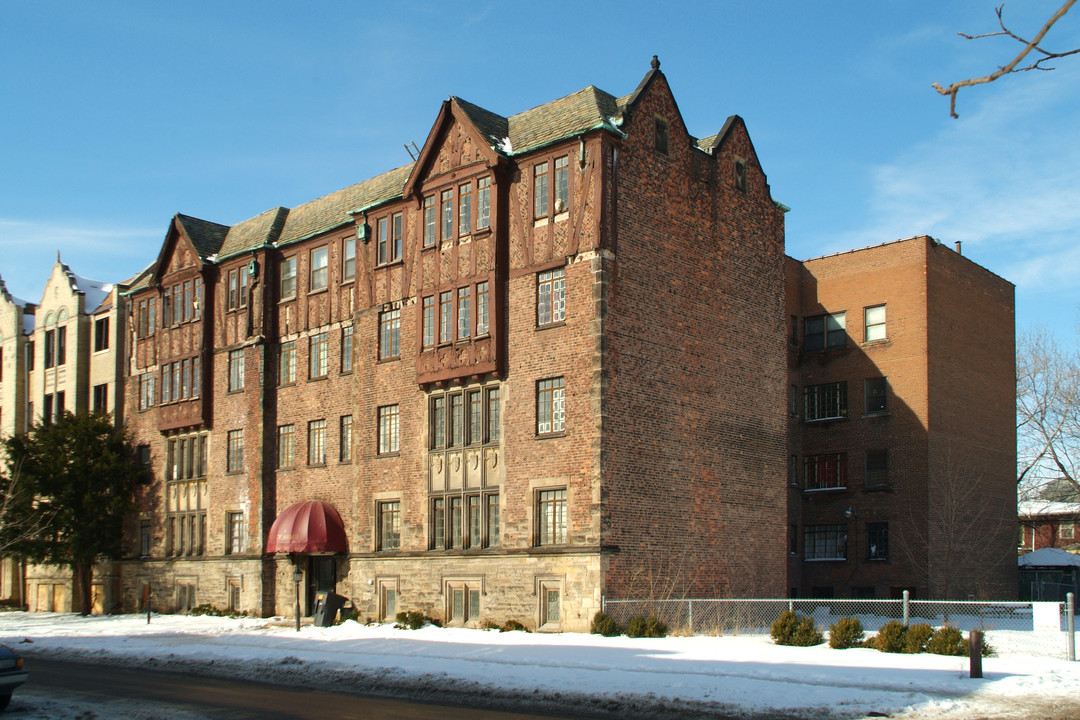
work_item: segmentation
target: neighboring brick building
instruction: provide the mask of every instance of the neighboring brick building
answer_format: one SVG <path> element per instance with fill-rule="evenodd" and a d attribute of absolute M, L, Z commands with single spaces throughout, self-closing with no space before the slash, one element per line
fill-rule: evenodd
<path fill-rule="evenodd" d="M 908 588 L 916 597 L 1013 597 L 1015 590 L 1016 478 L 1014 305 L 1012 285 L 929 237 L 919 237 L 788 265 L 790 458 L 789 565 L 792 592 L 812 596 L 891 597 Z"/>
<path fill-rule="evenodd" d="M 84 278 L 77 275 L 58 257 L 38 305 L 15 299 L 0 285 L 0 437 L 26 431 L 30 424 L 49 421 L 63 412 L 102 411 L 112 413 L 115 423 L 123 424 L 123 364 L 124 320 L 123 286 Z M 70 611 L 72 603 L 71 568 L 48 565 L 23 565 L 6 557 L 0 565 L 0 589 L 3 600 L 41 610 Z M 98 611 L 118 605 L 118 578 L 110 565 L 96 568 L 93 605 Z"/>
<path fill-rule="evenodd" d="M 1019 503 L 1018 508 L 1019 529 L 1017 547 L 1020 552 L 1029 552 L 1045 548 L 1054 548 L 1080 554 L 1080 503 L 1055 501 L 1030 500 Z"/>

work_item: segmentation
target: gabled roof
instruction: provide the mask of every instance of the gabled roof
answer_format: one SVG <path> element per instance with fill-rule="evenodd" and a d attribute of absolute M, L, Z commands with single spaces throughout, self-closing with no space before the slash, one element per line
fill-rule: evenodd
<path fill-rule="evenodd" d="M 283 207 L 277 207 L 230 227 L 217 253 L 217 261 L 276 242 L 285 223 L 285 219 L 289 211 Z"/>
<path fill-rule="evenodd" d="M 354 212 L 401 197 L 404 185 L 413 167 L 412 163 L 291 209 L 277 244 L 282 245 L 302 240 L 351 222 L 350 212 Z"/>
<path fill-rule="evenodd" d="M 509 137 L 513 155 L 519 155 L 549 144 L 593 130 L 602 128 L 618 134 L 613 118 L 619 113 L 619 107 L 614 96 L 591 85 L 572 94 L 508 118 Z"/>
<path fill-rule="evenodd" d="M 228 226 L 177 213 L 175 219 L 191 241 L 200 258 L 204 260 L 218 253 L 229 230 Z"/>

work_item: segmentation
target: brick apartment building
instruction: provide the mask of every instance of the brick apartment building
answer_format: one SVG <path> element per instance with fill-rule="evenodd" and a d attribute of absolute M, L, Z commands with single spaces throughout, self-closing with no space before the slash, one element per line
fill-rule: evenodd
<path fill-rule="evenodd" d="M 908 589 L 914 597 L 1012 597 L 1015 591 L 1016 482 L 1014 286 L 930 237 L 915 238 L 787 265 L 789 329 L 789 574 L 792 592 L 805 596 L 893 597 Z"/>
<path fill-rule="evenodd" d="M 292 613 L 298 577 L 306 613 L 317 590 L 336 590 L 372 619 L 422 609 L 452 625 L 516 619 L 535 629 L 583 630 L 606 597 L 780 597 L 790 592 L 877 595 L 908 586 L 922 595 L 940 592 L 941 554 L 926 516 L 942 493 L 930 467 L 942 459 L 978 460 L 994 507 L 1015 464 L 1015 438 L 998 426 L 1013 389 L 999 380 L 1012 366 L 1012 286 L 926 237 L 801 263 L 784 256 L 783 206 L 774 201 L 743 121 L 735 115 L 704 140 L 690 136 L 656 60 L 634 92 L 619 98 L 592 87 L 516 115 L 503 117 L 454 97 L 443 103 L 415 162 L 297 207 L 277 207 L 232 227 L 177 214 L 153 266 L 125 292 L 131 330 L 126 351 L 125 421 L 156 477 L 131 521 L 129 554 L 119 562 L 125 609 L 139 609 L 149 594 L 163 611 L 207 603 L 266 615 Z M 966 558 L 976 567 L 963 592 L 998 592 L 986 553 Z M 882 407 L 862 414 L 864 380 L 887 377 Z M 871 464 L 872 488 L 863 482 L 864 455 L 883 450 Z M 865 559 L 864 534 L 889 548 Z M 968 502 L 963 510 L 978 521 L 981 504 Z M 1011 584 L 996 596 L 1015 595 L 1015 559 Z M 969 391 L 970 373 L 989 375 Z M 899 537 L 915 550 L 901 560 Z"/>

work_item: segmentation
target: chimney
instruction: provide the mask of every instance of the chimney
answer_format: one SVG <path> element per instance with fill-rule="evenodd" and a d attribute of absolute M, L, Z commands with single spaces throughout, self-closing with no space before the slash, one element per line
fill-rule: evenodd
<path fill-rule="evenodd" d="M 958 254 L 962 254 L 961 247 L 961 241 L 956 241 L 955 244 L 955 250 Z"/>

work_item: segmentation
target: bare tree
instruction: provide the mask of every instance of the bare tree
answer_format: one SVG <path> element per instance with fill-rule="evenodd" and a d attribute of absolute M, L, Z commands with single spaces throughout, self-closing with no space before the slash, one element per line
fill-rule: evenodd
<path fill-rule="evenodd" d="M 1001 489 L 976 470 L 963 464 L 948 448 L 937 461 L 931 461 L 928 479 L 928 499 L 925 518 L 921 518 L 913 507 L 909 507 L 897 534 L 897 543 L 902 554 L 917 572 L 925 576 L 931 594 L 942 599 L 965 598 L 969 595 L 996 591 L 1003 568 L 1016 567 L 1015 537 L 1017 530 L 1014 495 L 1002 496 Z"/>
<path fill-rule="evenodd" d="M 941 94 L 950 97 L 950 115 L 957 119 L 956 106 L 956 96 L 959 89 L 992 82 L 1007 74 L 1036 70 L 1047 71 L 1055 69 L 1044 65 L 1048 61 L 1080 53 L 1080 48 L 1059 52 L 1046 51 L 1040 44 L 1054 24 L 1064 16 L 1077 0 L 1068 0 L 1048 19 L 1041 29 L 1031 40 L 1027 40 L 1010 30 L 1005 24 L 1002 16 L 1004 3 L 995 9 L 1001 31 L 974 35 L 958 33 L 961 37 L 969 40 L 1003 36 L 1010 38 L 1022 44 L 1024 48 L 1007 64 L 999 67 L 996 71 L 984 76 L 962 80 L 943 88 L 938 82 L 931 85 Z M 1032 62 L 1022 65 L 1031 53 L 1041 57 Z"/>
<path fill-rule="evenodd" d="M 20 471 L 20 465 L 16 464 L 5 473 L 0 469 L 0 556 L 7 555 L 37 537 L 51 522 L 54 514 L 43 508 L 36 501 L 32 485 Z"/>
<path fill-rule="evenodd" d="M 1018 344 L 1017 377 L 1018 486 L 1021 498 L 1034 499 L 1045 497 L 1049 490 L 1059 495 L 1068 487 L 1080 493 L 1080 374 L 1080 352 L 1063 350 L 1044 328 L 1023 334 Z"/>

